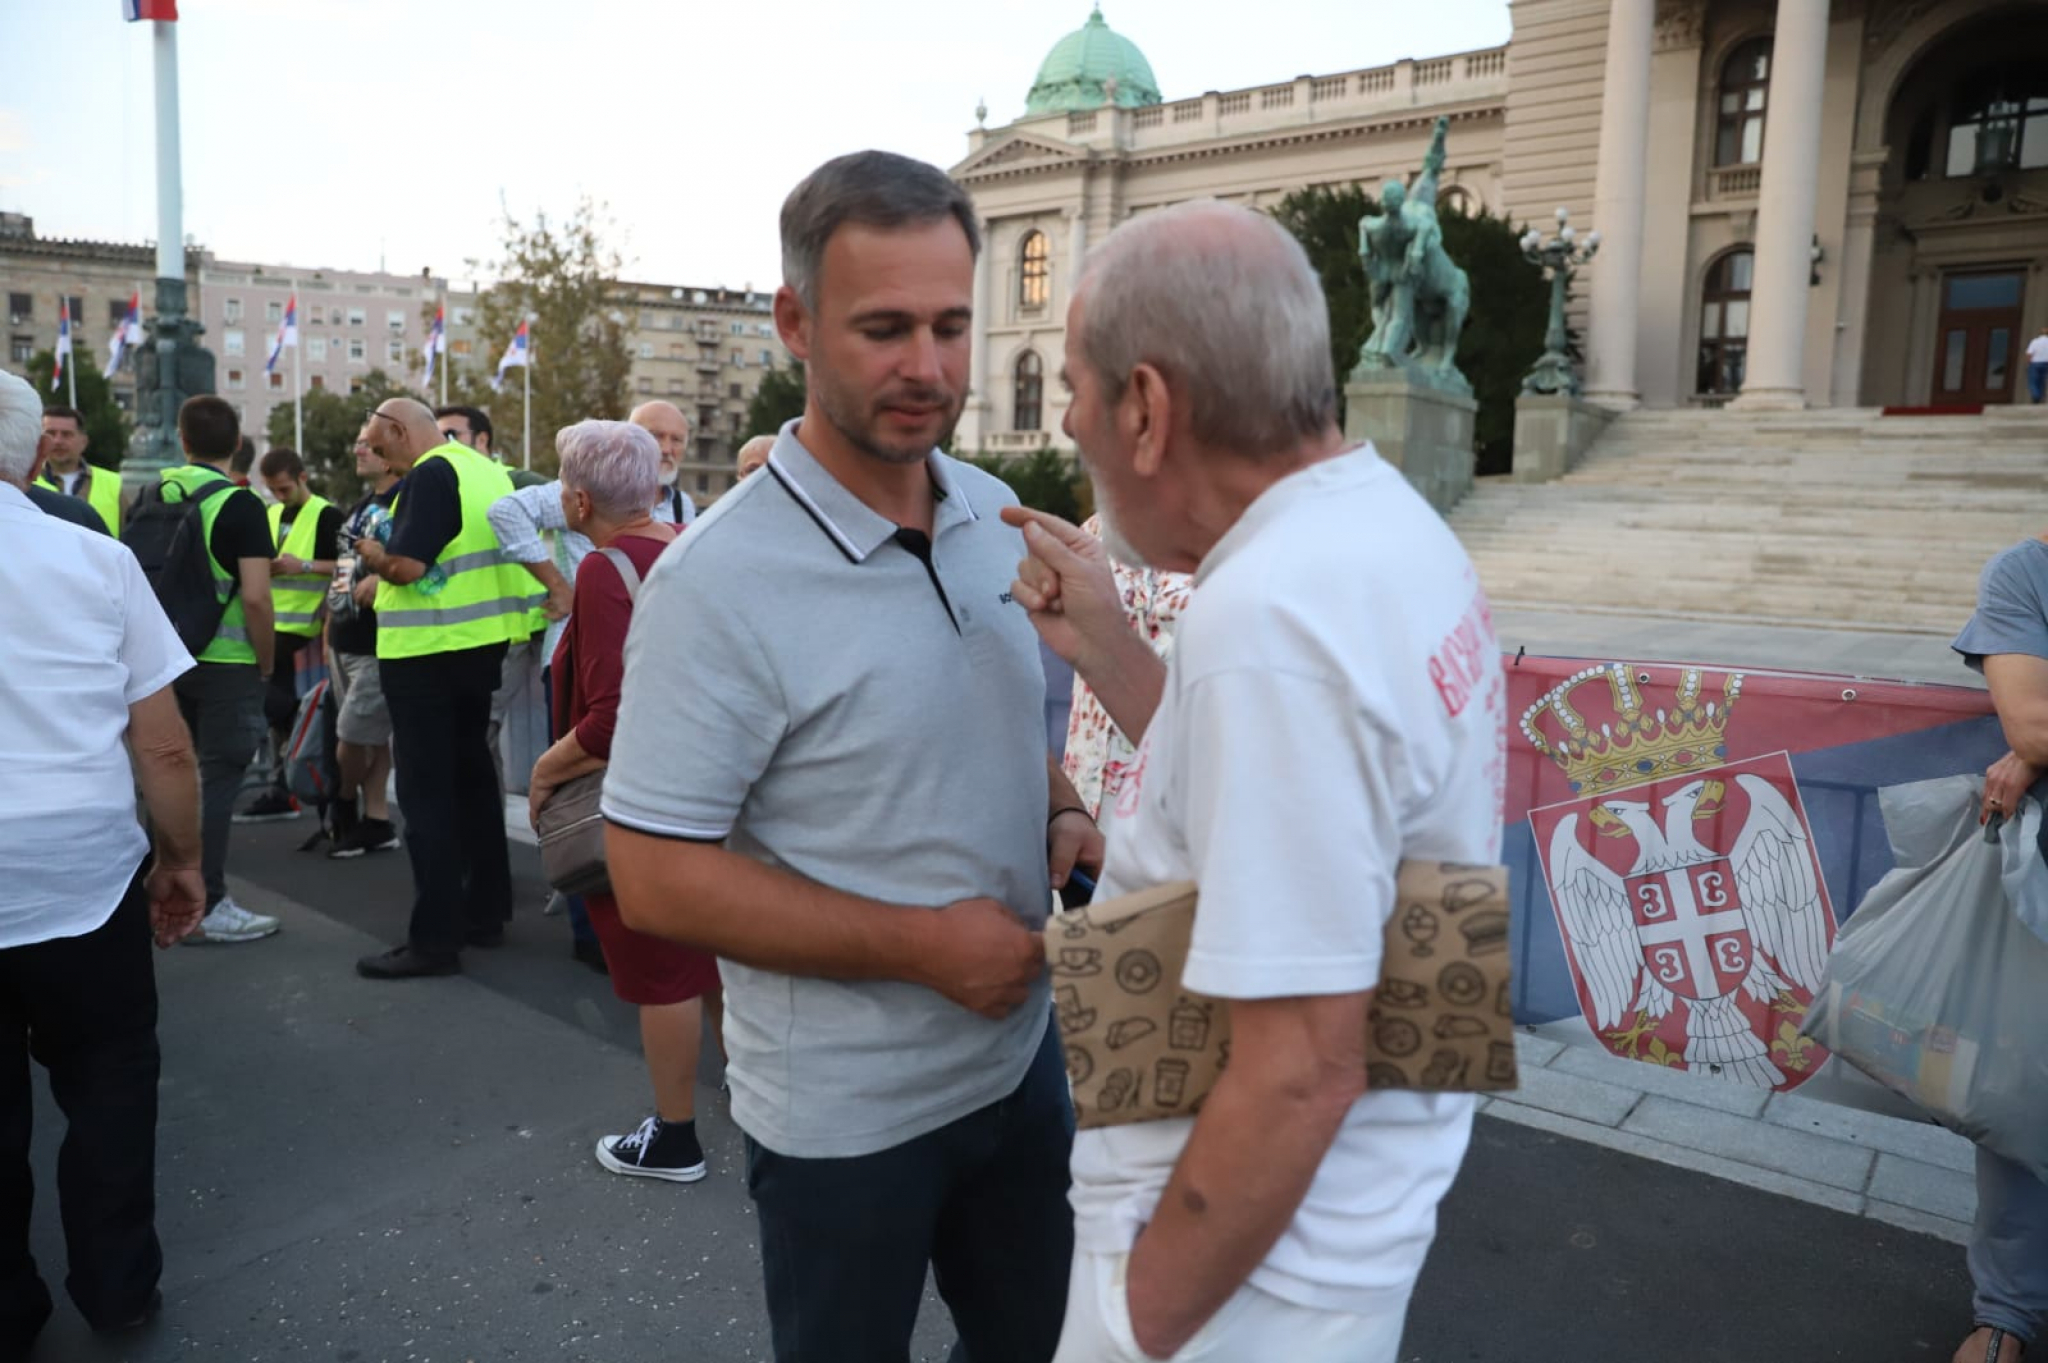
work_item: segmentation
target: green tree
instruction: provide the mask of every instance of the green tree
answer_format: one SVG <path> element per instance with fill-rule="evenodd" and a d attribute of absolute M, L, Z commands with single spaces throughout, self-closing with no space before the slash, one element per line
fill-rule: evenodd
<path fill-rule="evenodd" d="M 70 362 L 75 371 L 77 400 L 75 405 L 81 414 L 88 445 L 85 458 L 96 467 L 119 470 L 133 431 L 132 421 L 115 400 L 111 384 L 100 370 L 90 347 L 75 347 Z M 47 405 L 71 405 L 68 381 L 59 382 L 53 391 L 49 382 L 55 366 L 55 351 L 46 349 L 32 356 L 25 375 Z"/>
<path fill-rule="evenodd" d="M 775 435 L 787 421 L 802 416 L 807 400 L 806 372 L 802 363 L 793 359 L 786 365 L 777 364 L 766 373 L 749 402 L 742 441 L 761 435 Z"/>
<path fill-rule="evenodd" d="M 298 450 L 307 467 L 312 487 L 323 496 L 345 506 L 357 499 L 365 488 L 355 471 L 354 440 L 375 407 L 391 397 L 418 397 L 422 396 L 392 379 L 381 369 L 372 369 L 354 394 L 322 388 L 306 392 L 302 401 L 305 448 Z M 294 411 L 288 402 L 272 408 L 266 432 L 270 446 L 291 446 L 294 436 Z"/>
<path fill-rule="evenodd" d="M 970 460 L 974 465 L 1004 482 L 1014 491 L 1023 505 L 1050 513 L 1076 523 L 1084 519 L 1083 475 L 1059 452 L 1047 446 L 1027 455 L 1012 459 L 984 455 Z"/>
<path fill-rule="evenodd" d="M 482 295 L 478 327 L 492 371 L 523 317 L 530 321 L 532 416 L 531 468 L 552 477 L 559 467 L 553 441 L 557 430 L 588 418 L 623 419 L 630 409 L 628 332 L 637 324 L 631 304 L 622 303 L 618 282 L 624 261 L 608 239 L 609 223 L 599 206 L 585 198 L 564 221 L 539 213 L 529 223 L 505 214 L 500 256 L 479 270 L 500 281 Z M 482 366 L 451 375 L 450 397 L 487 408 L 508 465 L 518 466 L 525 418 L 525 375 L 510 369 L 501 391 L 491 392 Z"/>
<path fill-rule="evenodd" d="M 1548 314 L 1548 287 L 1539 271 L 1522 257 L 1517 227 L 1483 209 L 1477 216 L 1446 208 L 1439 213 L 1446 253 L 1468 273 L 1473 304 L 1460 340 L 1457 363 L 1470 382 L 1479 405 L 1475 433 L 1478 473 L 1506 473 L 1511 466 L 1515 400 L 1523 376 L 1541 353 Z M 1323 285 L 1330 307 L 1332 363 L 1341 387 L 1371 330 L 1370 294 L 1359 253 L 1360 219 L 1379 213 L 1379 202 L 1360 185 L 1309 188 L 1290 195 L 1273 209 L 1275 218 L 1301 241 Z"/>

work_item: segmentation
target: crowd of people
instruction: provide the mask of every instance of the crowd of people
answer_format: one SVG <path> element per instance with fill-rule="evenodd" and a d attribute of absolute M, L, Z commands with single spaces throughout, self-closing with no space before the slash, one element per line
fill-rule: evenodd
<path fill-rule="evenodd" d="M 296 705 L 290 659 L 321 633 L 338 702 L 333 858 L 405 848 L 415 884 L 407 939 L 356 964 L 373 981 L 442 976 L 503 940 L 513 898 L 494 725 L 529 671 L 540 675 L 552 737 L 528 778 L 530 808 L 601 772 L 608 890 L 571 901 L 571 915 L 640 1019 L 653 1114 L 595 1149 L 606 1170 L 683 1183 L 706 1175 L 694 1104 L 706 1030 L 721 1049 L 757 1218 L 770 1330 L 778 1363 L 901 1363 L 931 1274 L 973 1363 L 1178 1359 L 1388 1363 L 1473 1124 L 1470 1094 L 1372 1089 L 1363 1050 L 1401 860 L 1497 861 L 1505 733 L 1486 706 L 1452 706 L 1429 681 L 1429 660 L 1484 600 L 1464 549 L 1398 471 L 1339 430 L 1324 293 L 1301 247 L 1266 215 L 1207 201 L 1138 216 L 1095 246 L 1073 288 L 1060 378 L 1098 517 L 1084 528 L 1021 506 L 1003 482 L 942 452 L 965 402 L 979 221 L 965 192 L 930 165 L 871 151 L 822 165 L 784 203 L 776 326 L 809 379 L 803 416 L 738 453 L 742 481 L 702 515 L 674 485 L 689 428 L 666 402 L 559 432 L 560 478 L 524 488 L 491 456 L 487 414 L 392 398 L 369 415 L 354 450 L 367 491 L 344 511 L 312 492 L 299 454 L 273 449 L 257 466 L 270 506 L 228 476 L 241 437 L 227 403 L 194 397 L 179 416 L 187 462 L 124 514 L 80 463 L 81 447 L 18 381 L 0 377 L 0 600 L 28 603 L 27 665 L 0 668 L 0 725 L 63 689 L 62 718 L 0 782 L 0 830 L 29 852 L 0 911 L 0 1020 L 46 1065 L 71 1124 L 60 1181 L 76 1304 L 94 1326 L 117 1330 L 155 1311 L 161 1258 L 149 1217 L 157 1056 L 147 943 L 253 941 L 280 924 L 233 902 L 224 883 L 234 799 L 269 729 L 274 761 Z M 1201 887 L 1184 987 L 1231 1003 L 1232 1059 L 1195 1117 L 1077 1131 L 1041 937 L 1056 895 L 1082 872 L 1108 897 L 1187 880 Z M 2014 1363 L 2048 1307 L 2038 1187 L 2011 1196 L 1971 1257 L 1985 1295 L 1967 1363 Z M 2020 754 L 1990 796 L 2015 801 L 2048 760 L 2036 749 L 2048 621 L 2031 567 L 1972 638 Z M 0 1343 L 30 1340 L 52 1307 L 26 1246 L 26 1067 L 10 1057 L 0 1254 Z M 181 514 L 204 540 L 205 621 L 173 607 L 162 528 Z M 1074 667 L 1079 687 L 1065 765 L 1046 752 L 1042 645 Z M 83 1018 L 86 974 L 128 982 L 118 1016 Z M 66 497 L 102 524 L 90 536 L 36 510 Z M 274 785 L 239 817 L 290 816 L 291 793 Z M 149 824 L 107 817 L 139 788 Z M 104 537 L 128 516 L 132 554 Z M 1497 647 L 1472 664 L 1500 681 Z"/>

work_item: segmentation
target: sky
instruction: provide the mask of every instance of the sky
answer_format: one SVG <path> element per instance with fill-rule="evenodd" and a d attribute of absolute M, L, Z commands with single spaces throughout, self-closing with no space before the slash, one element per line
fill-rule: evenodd
<path fill-rule="evenodd" d="M 776 213 L 786 192 L 813 166 L 840 152 L 878 146 L 949 166 L 964 158 L 980 100 L 992 128 L 1016 119 L 1045 52 L 1088 17 L 1088 0 L 972 4 L 921 0 L 178 0 L 185 232 L 223 259 L 319 268 L 431 270 L 458 283 L 488 278 L 502 213 L 565 215 L 586 195 L 607 208 L 628 278 L 667 283 L 769 288 L 777 281 Z M 119 0 L 0 0 L 0 49 L 13 57 L 0 99 L 0 209 L 31 214 L 39 235 L 141 242 L 156 234 L 152 26 L 121 22 Z M 1507 0 L 1105 0 L 1105 20 L 1141 46 L 1167 99 L 1500 45 L 1510 36 Z"/>

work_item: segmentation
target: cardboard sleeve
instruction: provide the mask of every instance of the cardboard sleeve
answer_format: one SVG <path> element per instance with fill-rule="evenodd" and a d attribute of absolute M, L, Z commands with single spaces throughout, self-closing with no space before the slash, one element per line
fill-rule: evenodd
<path fill-rule="evenodd" d="M 1198 902 L 1196 885 L 1181 881 L 1056 914 L 1045 928 L 1045 947 L 1079 1127 L 1083 1129 L 1194 1115 L 1229 1061 L 1230 1022 L 1227 1002 L 1181 989 Z M 1368 1020 L 1368 1081 L 1370 1088 L 1478 1092 L 1514 1089 L 1517 1079 L 1510 995 L 1508 874 L 1505 868 L 1415 861 L 1399 866 L 1395 908 L 1388 921 L 1381 979 Z"/>

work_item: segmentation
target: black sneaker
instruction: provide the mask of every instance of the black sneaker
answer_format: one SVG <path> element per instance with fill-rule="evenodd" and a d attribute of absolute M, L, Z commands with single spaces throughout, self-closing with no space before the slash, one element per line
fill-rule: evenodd
<path fill-rule="evenodd" d="M 359 839 L 365 850 L 374 852 L 395 850 L 401 846 L 401 838 L 394 824 L 387 820 L 364 818 L 360 824 Z"/>
<path fill-rule="evenodd" d="M 633 1133 L 602 1138 L 595 1147 L 596 1158 L 605 1169 L 618 1174 L 686 1183 L 703 1180 L 708 1170 L 692 1123 L 666 1123 L 651 1115 Z"/>
<path fill-rule="evenodd" d="M 232 822 L 239 824 L 246 824 L 289 820 L 299 818 L 302 811 L 294 799 L 287 794 L 279 791 L 270 791 L 259 797 L 243 810 L 232 815 Z"/>
<path fill-rule="evenodd" d="M 407 944 L 385 952 L 359 958 L 356 967 L 358 974 L 370 979 L 390 980 L 460 974 L 461 966 L 458 956 L 430 957 L 416 952 Z"/>

